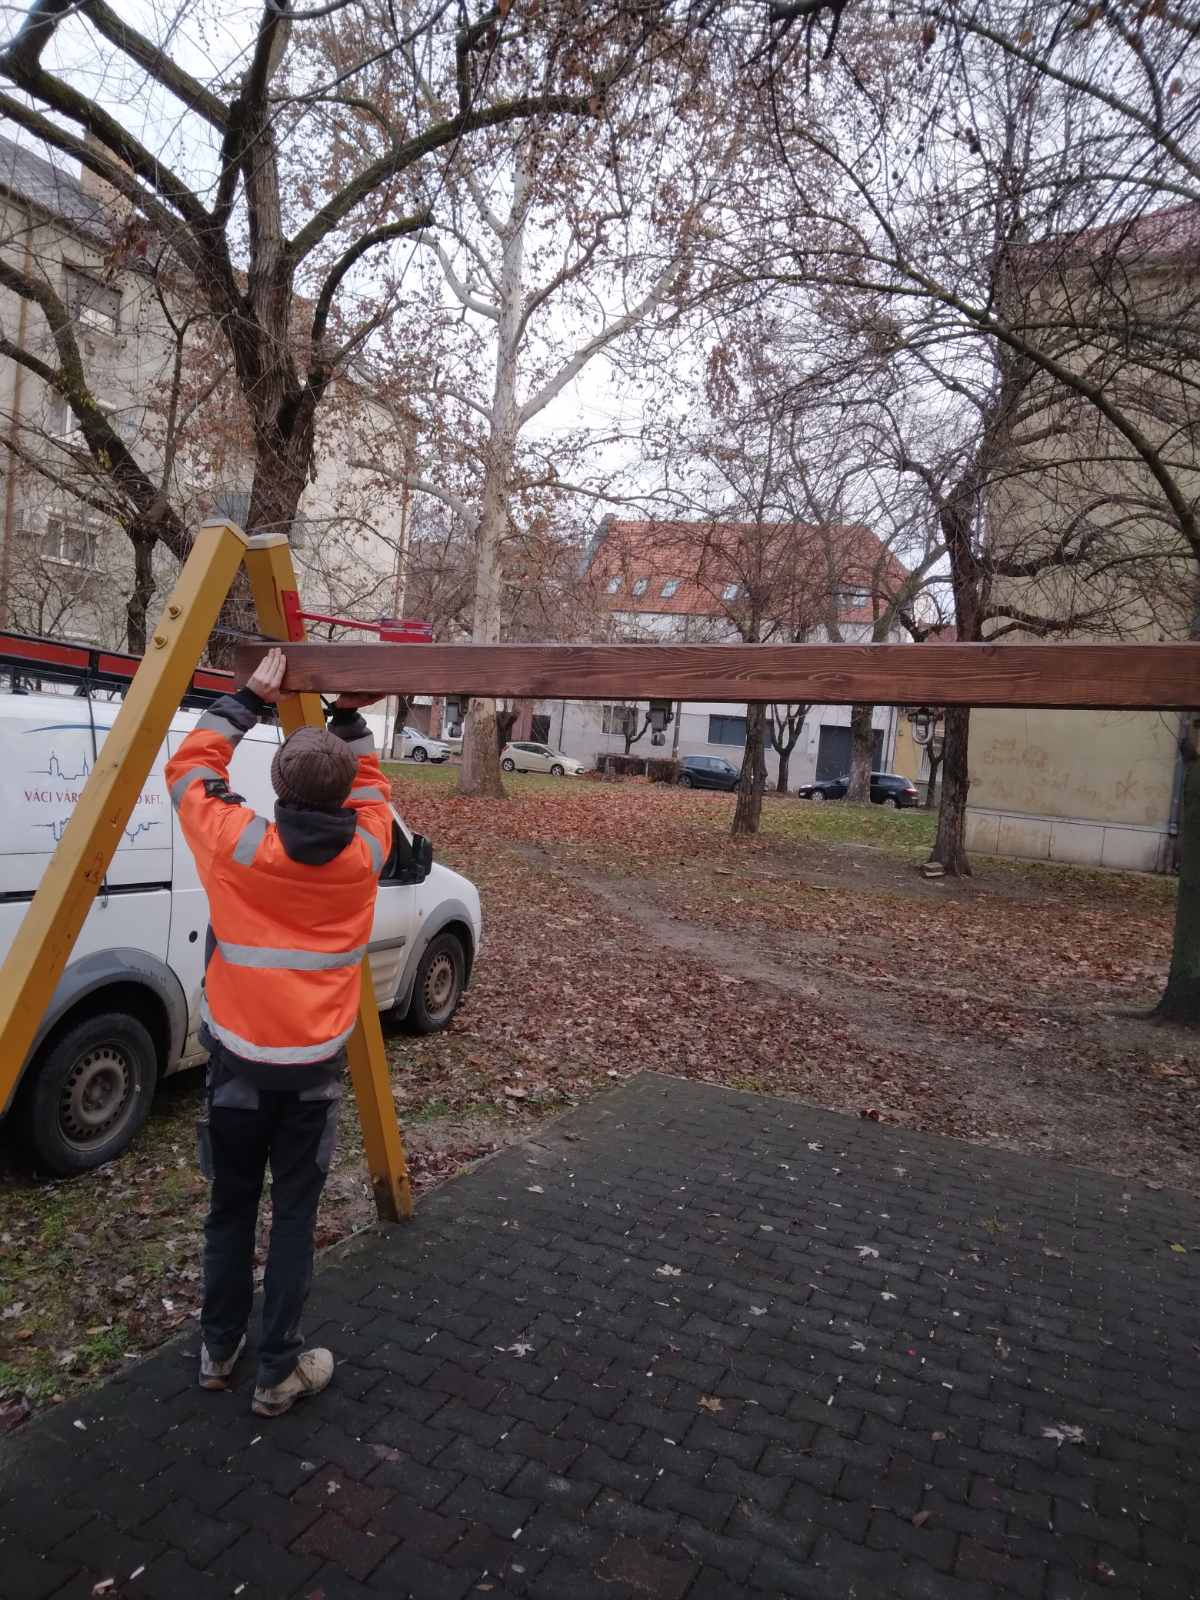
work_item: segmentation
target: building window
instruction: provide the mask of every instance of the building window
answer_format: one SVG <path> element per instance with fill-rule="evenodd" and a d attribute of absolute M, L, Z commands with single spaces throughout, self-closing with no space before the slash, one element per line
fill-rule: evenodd
<path fill-rule="evenodd" d="M 709 731 L 708 740 L 709 744 L 743 746 L 746 742 L 747 720 L 745 716 L 722 715 L 709 715 Z"/>
<path fill-rule="evenodd" d="M 112 288 L 101 280 L 73 267 L 66 267 L 66 280 L 68 308 L 73 319 L 82 326 L 107 335 L 115 335 L 119 332 L 121 296 L 120 291 Z"/>
<path fill-rule="evenodd" d="M 835 601 L 842 607 L 849 609 L 860 608 L 870 603 L 871 597 L 871 590 L 863 587 L 854 586 L 841 588 L 835 591 Z"/>
<path fill-rule="evenodd" d="M 728 602 L 736 600 L 740 592 L 740 585 L 736 583 L 726 584 L 722 592 L 722 600 Z"/>
<path fill-rule="evenodd" d="M 661 597 L 665 599 L 669 599 L 674 597 L 680 588 L 680 580 L 676 579 L 669 579 L 664 584 L 661 591 Z"/>
<path fill-rule="evenodd" d="M 617 705 L 605 704 L 603 708 L 603 734 L 623 737 L 636 730 L 637 708 L 626 705 Z"/>
<path fill-rule="evenodd" d="M 618 575 L 610 578 L 605 590 L 609 594 L 615 594 L 619 592 L 622 586 L 623 578 Z"/>
<path fill-rule="evenodd" d="M 75 420 L 65 396 L 51 391 L 46 414 L 46 431 L 53 436 L 60 436 L 72 430 L 75 426 Z"/>
<path fill-rule="evenodd" d="M 72 444 L 82 446 L 83 442 L 82 430 L 66 398 L 59 394 L 51 394 L 46 413 L 46 430 L 52 437 L 71 440 Z M 133 444 L 141 430 L 141 414 L 132 408 L 121 410 L 114 401 L 98 397 L 96 403 L 97 410 L 106 418 L 116 434 L 127 444 Z"/>
<path fill-rule="evenodd" d="M 94 568 L 94 536 L 89 529 L 56 516 L 50 516 L 47 521 L 42 543 L 42 555 L 51 561 L 82 568 Z"/>
<path fill-rule="evenodd" d="M 636 597 L 640 597 L 646 593 L 648 586 L 649 580 L 645 578 L 640 578 L 635 581 L 632 587 L 632 594 Z"/>

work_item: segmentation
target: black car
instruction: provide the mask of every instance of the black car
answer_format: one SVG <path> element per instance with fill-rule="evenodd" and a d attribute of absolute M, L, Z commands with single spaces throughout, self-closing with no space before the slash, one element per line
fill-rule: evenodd
<path fill-rule="evenodd" d="M 737 788 L 741 771 L 722 758 L 694 755 L 686 755 L 679 759 L 680 772 L 677 781 L 680 786 L 687 788 L 699 788 L 731 791 Z"/>
<path fill-rule="evenodd" d="M 884 804 L 897 808 L 916 807 L 919 803 L 918 791 L 909 779 L 893 773 L 872 772 L 870 780 L 870 799 L 873 804 Z M 848 775 L 834 780 L 828 780 L 800 787 L 796 792 L 800 798 L 818 801 L 841 799 L 845 797 L 849 786 Z"/>

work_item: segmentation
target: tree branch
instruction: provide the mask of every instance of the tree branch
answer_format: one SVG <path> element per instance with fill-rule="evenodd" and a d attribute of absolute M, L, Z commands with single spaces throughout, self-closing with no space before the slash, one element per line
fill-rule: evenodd
<path fill-rule="evenodd" d="M 577 349 L 546 384 L 526 401 L 519 411 L 519 425 L 523 427 L 530 419 L 544 409 L 578 374 L 593 356 L 641 322 L 665 297 L 671 279 L 677 270 L 672 262 L 640 302 Z"/>
<path fill-rule="evenodd" d="M 0 54 L 0 72 L 27 94 L 87 130 L 118 159 L 111 162 L 85 141 L 73 140 L 48 119 L 4 97 L 1 108 L 17 122 L 75 158 L 145 210 L 146 192 L 130 182 L 129 174 L 122 171 L 122 162 L 183 218 L 199 237 L 211 219 L 196 196 L 175 174 L 94 101 L 36 65 L 25 67 L 26 56 L 19 52 L 16 43 Z"/>
<path fill-rule="evenodd" d="M 419 237 L 417 242 L 432 250 L 436 256 L 447 284 L 464 308 L 496 322 L 501 318 L 498 306 L 475 297 L 459 277 L 452 262 L 439 241 L 433 238 Z"/>
<path fill-rule="evenodd" d="M 193 270 L 201 270 L 205 258 L 187 231 L 181 233 L 178 218 L 160 202 L 156 195 L 134 180 L 130 172 L 118 162 L 107 159 L 93 145 L 65 130 L 58 124 L 6 93 L 0 91 L 0 114 L 98 175 L 120 193 L 156 227 L 161 236 L 170 241 L 182 260 Z"/>
<path fill-rule="evenodd" d="M 219 98 L 175 62 L 162 50 L 126 23 L 102 0 L 80 0 L 80 7 L 96 30 L 187 106 L 214 126 L 223 129 L 226 121 L 226 108 Z"/>
<path fill-rule="evenodd" d="M 345 275 L 365 253 L 378 245 L 414 233 L 429 226 L 432 220 L 432 212 L 428 208 L 417 214 L 379 227 L 363 236 L 340 257 L 327 274 L 318 297 L 313 318 L 311 335 L 314 346 L 319 346 L 324 337 L 333 298 Z"/>
<path fill-rule="evenodd" d="M 451 144 L 470 133 L 539 115 L 585 115 L 593 110 L 596 94 L 582 95 L 550 94 L 520 97 L 483 110 L 458 115 L 431 128 L 368 166 L 313 216 L 289 244 L 288 251 L 293 265 L 298 264 L 370 194 L 426 155 Z"/>

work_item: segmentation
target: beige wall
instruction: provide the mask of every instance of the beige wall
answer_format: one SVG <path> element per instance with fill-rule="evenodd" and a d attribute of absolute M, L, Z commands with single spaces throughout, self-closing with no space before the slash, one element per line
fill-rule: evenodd
<path fill-rule="evenodd" d="M 906 715 L 898 710 L 897 716 L 895 746 L 891 770 L 900 775 L 910 778 L 914 783 L 922 781 L 927 777 L 927 765 L 924 748 L 912 738 L 912 726 Z"/>
<path fill-rule="evenodd" d="M 1125 441 L 1091 406 L 1041 386 L 1042 405 L 1025 408 L 1024 437 L 1018 428 L 1004 476 L 989 498 L 990 531 L 997 550 L 1012 561 L 1030 563 L 1084 526 L 1101 532 L 1088 561 L 1022 581 L 997 581 L 992 600 L 1033 616 L 1072 620 L 1070 637 L 1153 640 L 1186 637 L 1195 564 L 1168 515 L 1162 491 Z M 1163 871 L 1170 861 L 1169 829 L 1176 772 L 1177 714 L 979 711 L 972 715 L 968 847 L 979 852 Z M 1103 373 L 1106 392 L 1155 440 L 1176 439 L 1176 475 L 1193 494 L 1198 487 L 1194 460 L 1177 441 L 1188 438 L 1182 393 L 1108 350 Z M 1168 315 L 1185 285 L 1169 271 L 1152 270 L 1123 279 L 1142 310 Z M 1068 360 L 1083 368 L 1097 353 L 1077 344 Z M 1107 308 L 1087 306 L 1081 316 Z"/>
<path fill-rule="evenodd" d="M 1168 838 L 1176 767 L 1176 714 L 1010 711 L 977 711 L 972 715 L 968 847 L 980 852 L 1149 871 L 1164 870 L 1169 858 Z"/>

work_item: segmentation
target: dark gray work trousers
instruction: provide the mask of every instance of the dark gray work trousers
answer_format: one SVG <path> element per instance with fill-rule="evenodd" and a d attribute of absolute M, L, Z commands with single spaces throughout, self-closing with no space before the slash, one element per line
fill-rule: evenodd
<path fill-rule="evenodd" d="M 253 1297 L 257 1217 L 266 1170 L 270 1167 L 272 1218 L 263 1294 L 261 1337 L 258 1346 L 257 1386 L 271 1388 L 291 1375 L 303 1346 L 300 1321 L 312 1280 L 316 1214 L 334 1149 L 342 1083 L 336 1073 L 301 1091 L 261 1089 L 224 1066 L 218 1050 L 209 1065 L 206 1118 L 199 1125 L 200 1163 L 211 1184 L 210 1208 L 204 1228 L 202 1334 L 209 1355 L 218 1362 L 230 1358 L 247 1328 Z"/>

